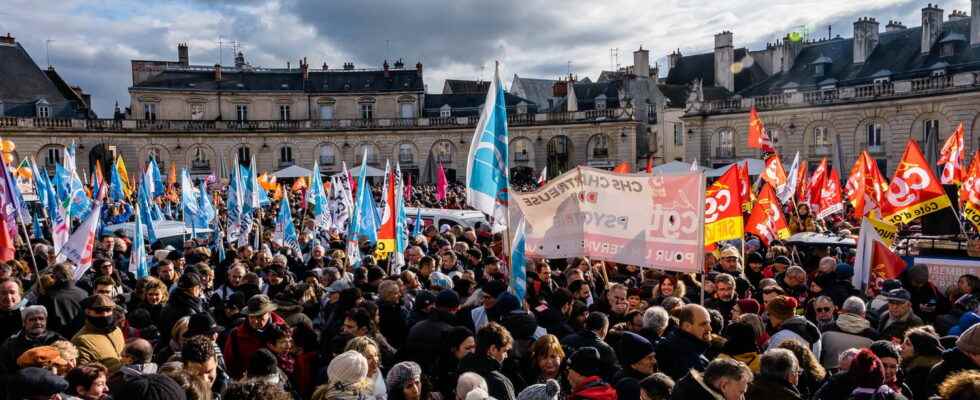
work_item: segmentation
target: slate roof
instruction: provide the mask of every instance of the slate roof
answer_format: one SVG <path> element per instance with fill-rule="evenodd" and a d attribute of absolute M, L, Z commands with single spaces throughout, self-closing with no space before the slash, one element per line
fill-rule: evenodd
<path fill-rule="evenodd" d="M 382 92 L 405 91 L 416 92 L 425 90 L 421 72 L 414 69 L 389 69 L 389 77 L 385 78 L 385 70 L 362 70 L 346 71 L 342 70 L 310 71 L 308 83 L 303 81 L 300 70 L 280 71 L 253 71 L 224 68 L 221 81 L 215 81 L 213 70 L 170 69 L 135 85 L 133 89 L 170 90 L 202 90 L 247 91 L 301 91 L 321 93 L 372 92 Z"/>
<path fill-rule="evenodd" d="M 452 117 L 473 116 L 479 116 L 481 108 L 485 101 L 486 93 L 480 94 L 425 94 L 425 108 L 422 113 L 427 117 L 440 117 L 441 108 L 445 105 L 449 105 L 452 109 Z M 509 113 L 516 113 L 516 106 L 523 101 L 528 107 L 528 113 L 532 114 L 537 112 L 538 108 L 533 102 L 518 96 L 509 93 L 505 93 L 505 103 Z"/>
<path fill-rule="evenodd" d="M 664 83 L 675 85 L 680 84 L 686 85 L 696 79 L 702 79 L 703 89 L 714 86 L 714 52 L 686 56 L 682 56 L 674 68 L 670 69 Z M 737 92 L 754 85 L 766 79 L 768 74 L 756 63 L 734 75 L 734 90 Z M 734 60 L 741 60 L 748 54 L 748 50 L 744 48 L 734 49 Z"/>
<path fill-rule="evenodd" d="M 50 118 L 80 118 L 95 117 L 81 97 L 70 88 L 53 69 L 42 70 L 19 43 L 10 44 L 0 43 L 0 93 L 0 100 L 3 104 L 2 116 L 36 117 L 36 103 L 43 100 L 49 104 Z"/>
<path fill-rule="evenodd" d="M 510 88 L 510 92 L 517 96 L 522 97 L 537 105 L 539 109 L 544 110 L 549 107 L 549 98 L 552 104 L 557 103 L 559 99 L 553 96 L 553 87 L 556 81 L 555 80 L 528 78 L 521 78 L 515 74 L 515 76 Z"/>
<path fill-rule="evenodd" d="M 443 94 L 463 94 L 484 93 L 488 92 L 490 81 L 480 81 L 464 80 L 446 79 L 444 87 Z"/>
<path fill-rule="evenodd" d="M 752 87 L 739 93 L 746 96 L 762 95 L 781 92 L 791 84 L 798 90 L 808 90 L 836 82 L 840 86 L 860 85 L 873 82 L 877 78 L 887 77 L 893 80 L 900 80 L 931 76 L 932 70 L 945 69 L 947 73 L 976 70 L 980 69 L 980 48 L 970 46 L 966 39 L 970 31 L 970 18 L 944 22 L 940 38 L 928 54 L 921 54 L 920 47 L 922 30 L 921 26 L 893 32 L 880 32 L 879 43 L 863 64 L 853 64 L 853 38 L 827 40 L 805 44 L 792 69 L 785 73 L 780 72 Z M 828 70 L 822 75 L 815 75 L 815 66 L 811 64 L 823 56 L 833 61 Z M 950 42 L 956 49 L 952 56 L 942 57 L 941 47 Z"/>
<path fill-rule="evenodd" d="M 606 95 L 606 108 L 619 108 L 619 90 L 621 86 L 621 81 L 614 81 L 593 82 L 575 82 L 574 87 L 578 107 L 578 111 L 594 110 L 597 96 Z M 564 111 L 566 108 L 567 97 L 562 97 L 557 100 L 555 105 L 551 111 Z"/>

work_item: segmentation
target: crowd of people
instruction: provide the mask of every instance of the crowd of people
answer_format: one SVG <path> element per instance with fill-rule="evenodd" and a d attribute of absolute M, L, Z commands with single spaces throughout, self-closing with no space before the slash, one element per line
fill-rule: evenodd
<path fill-rule="evenodd" d="M 925 265 L 910 265 L 899 279 L 882 281 L 863 291 L 852 286 L 853 254 L 821 248 L 793 249 L 778 241 L 764 247 L 754 238 L 707 253 L 702 274 L 676 273 L 649 266 L 622 265 L 585 258 L 528 260 L 526 299 L 511 293 L 499 235 L 492 235 L 487 226 L 425 226 L 404 252 L 404 267 L 376 258 L 371 243 L 362 243 L 360 263 L 352 266 L 343 232 L 318 232 L 301 207 L 294 208 L 294 220 L 301 221 L 300 252 L 271 243 L 276 204 L 257 212 L 262 234 L 258 246 L 190 240 L 180 249 L 153 244 L 149 252 L 150 275 L 137 280 L 128 269 L 132 239 L 120 230 L 95 243 L 93 266 L 78 278 L 73 264 L 59 261 L 48 239 L 34 238 L 35 275 L 29 250 L 20 243 L 16 260 L 0 264 L 0 366 L 5 399 L 338 399 L 410 400 L 657 399 L 820 399 L 977 399 L 980 394 L 980 278 L 964 274 L 952 288 L 936 288 Z M 445 201 L 435 201 L 435 189 L 418 186 L 409 206 L 461 206 L 464 192 L 452 186 Z M 802 214 L 794 230 L 818 229 Z M 219 204 L 219 223 L 226 214 Z"/>

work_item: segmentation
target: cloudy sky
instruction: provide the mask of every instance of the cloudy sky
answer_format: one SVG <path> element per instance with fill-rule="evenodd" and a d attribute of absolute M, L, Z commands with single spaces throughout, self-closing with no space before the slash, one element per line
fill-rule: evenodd
<path fill-rule="evenodd" d="M 232 43 L 237 42 L 251 65 L 270 67 L 296 66 L 298 58 L 307 57 L 312 67 L 354 62 L 357 67 L 380 67 L 384 59 L 403 59 L 410 65 L 422 60 L 429 92 L 439 92 L 445 78 L 469 79 L 490 78 L 493 59 L 501 60 L 503 78 L 508 84 L 514 73 L 529 77 L 554 78 L 569 71 L 594 78 L 617 62 L 610 51 L 617 48 L 619 65 L 632 65 L 632 51 L 641 46 L 651 51 L 652 62 L 663 64 L 665 55 L 676 48 L 686 55 L 711 50 L 714 32 L 732 30 L 736 46 L 757 49 L 791 31 L 809 30 L 811 37 L 827 37 L 829 24 L 834 35 L 850 36 L 854 19 L 861 16 L 877 17 L 883 30 L 888 20 L 896 19 L 911 27 L 920 25 L 920 10 L 927 1 L 889 0 L 656 0 L 490 0 L 190 0 L 168 1 L 116 0 L 6 0 L 0 12 L 0 32 L 11 32 L 42 67 L 50 61 L 61 74 L 93 95 L 96 111 L 102 116 L 111 116 L 113 103 L 128 104 L 127 87 L 131 84 L 130 59 L 176 60 L 176 42 L 189 42 L 191 63 L 212 65 L 220 60 L 230 65 Z M 955 9 L 969 11 L 970 0 L 957 0 L 940 3 L 946 15 Z"/>

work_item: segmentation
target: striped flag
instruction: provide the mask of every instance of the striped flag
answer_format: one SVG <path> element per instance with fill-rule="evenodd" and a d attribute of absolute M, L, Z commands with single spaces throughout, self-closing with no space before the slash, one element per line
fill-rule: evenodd
<path fill-rule="evenodd" d="M 504 88 L 500 78 L 500 70 L 498 62 L 495 67 L 494 79 L 491 81 L 480 118 L 473 137 L 467 162 L 466 185 L 467 205 L 492 217 L 492 231 L 496 233 L 506 230 L 509 182 L 508 130 Z"/>

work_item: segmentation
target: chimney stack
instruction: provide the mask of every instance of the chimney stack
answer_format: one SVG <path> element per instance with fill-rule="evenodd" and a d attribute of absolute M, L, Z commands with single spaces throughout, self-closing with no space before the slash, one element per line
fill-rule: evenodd
<path fill-rule="evenodd" d="M 0 36 L 0 43 L 4 44 L 8 44 L 11 45 L 16 44 L 15 38 L 8 32 L 5 36 Z"/>
<path fill-rule="evenodd" d="M 185 66 L 189 65 L 189 56 L 188 45 L 185 43 L 178 43 L 178 64 Z"/>
<path fill-rule="evenodd" d="M 644 50 L 641 45 L 639 49 L 633 53 L 634 61 L 633 67 L 634 69 L 634 73 L 638 76 L 646 78 L 650 78 L 649 52 L 648 50 Z"/>
<path fill-rule="evenodd" d="M 416 65 L 416 70 L 420 73 L 422 73 L 423 69 L 423 64 L 420 62 L 419 61 Z"/>
<path fill-rule="evenodd" d="M 214 69 L 214 77 L 215 81 L 221 81 L 222 79 L 222 74 L 221 65 L 219 64 L 215 64 Z"/>
<path fill-rule="evenodd" d="M 903 25 L 900 21 L 894 20 L 889 20 L 888 24 L 886 26 L 886 32 L 894 32 L 903 30 L 907 29 L 907 27 Z"/>
<path fill-rule="evenodd" d="M 980 0 L 971 0 L 970 25 L 970 42 L 971 46 L 974 46 L 980 44 Z"/>
<path fill-rule="evenodd" d="M 879 23 L 873 18 L 863 17 L 858 19 L 854 24 L 853 62 L 856 64 L 864 63 L 873 51 L 879 42 Z M 892 25 L 890 21 L 889 25 Z"/>
<path fill-rule="evenodd" d="M 969 16 L 966 12 L 958 10 L 953 10 L 948 16 L 948 20 L 951 21 L 956 21 L 969 18 Z"/>
<path fill-rule="evenodd" d="M 388 59 L 385 59 L 383 65 L 384 77 L 386 78 L 390 78 L 390 75 L 389 64 L 387 60 Z"/>
<path fill-rule="evenodd" d="M 782 39 L 781 55 L 780 53 L 781 61 L 781 71 L 786 72 L 790 71 L 795 64 L 795 60 L 802 50 L 804 39 L 801 35 L 788 34 Z"/>
<path fill-rule="evenodd" d="M 933 46 L 938 40 L 942 32 L 943 14 L 943 10 L 936 5 L 929 3 L 926 7 L 921 10 L 922 15 L 921 53 L 928 54 Z"/>
<path fill-rule="evenodd" d="M 235 67 L 239 69 L 240 69 L 247 65 L 244 57 L 243 52 L 240 51 L 236 54 L 235 59 Z"/>
<path fill-rule="evenodd" d="M 307 62 L 305 56 L 300 62 L 300 68 L 304 82 L 309 80 L 309 70 Z"/>
<path fill-rule="evenodd" d="M 675 50 L 675 51 L 668 55 L 668 70 L 671 70 L 675 68 L 679 62 L 682 57 L 682 55 L 679 49 Z"/>
<path fill-rule="evenodd" d="M 733 40 L 733 34 L 729 31 L 724 31 L 714 36 L 715 43 L 714 58 L 714 86 L 724 88 L 731 92 L 734 92 L 734 75 L 732 69 L 732 65 L 734 57 Z"/>

